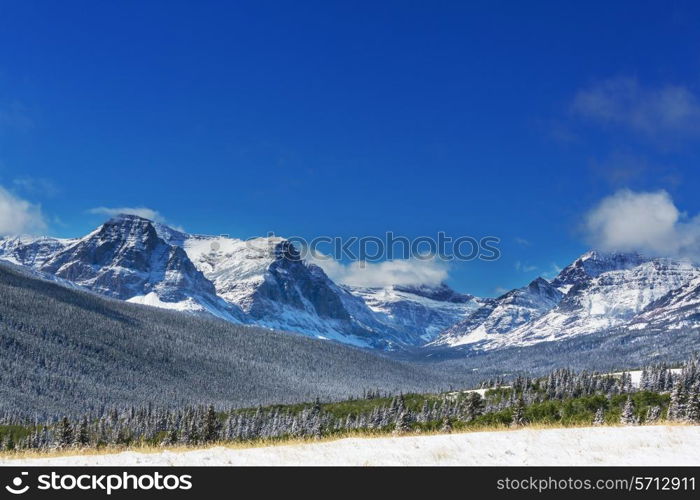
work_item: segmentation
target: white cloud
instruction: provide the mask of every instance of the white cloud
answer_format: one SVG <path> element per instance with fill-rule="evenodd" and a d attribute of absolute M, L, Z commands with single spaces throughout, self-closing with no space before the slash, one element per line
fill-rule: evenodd
<path fill-rule="evenodd" d="M 382 287 L 394 285 L 438 285 L 448 279 L 448 266 L 446 262 L 435 259 L 400 259 L 375 263 L 361 262 L 355 262 L 345 265 L 331 258 L 321 256 L 317 256 L 309 260 L 323 269 L 330 278 L 336 282 L 351 286 L 364 287 Z"/>
<path fill-rule="evenodd" d="M 88 213 L 108 216 L 113 217 L 122 214 L 139 216 L 157 222 L 165 223 L 166 221 L 164 217 L 157 211 L 146 207 L 123 207 L 117 208 L 101 207 L 98 207 L 88 210 Z"/>
<path fill-rule="evenodd" d="M 586 215 L 585 227 L 590 243 L 603 250 L 614 251 L 637 251 L 654 255 L 700 258 L 700 216 L 690 217 L 676 207 L 671 197 L 666 191 L 650 192 L 635 192 L 624 189 L 604 199 Z"/>
<path fill-rule="evenodd" d="M 538 267 L 537 266 L 525 264 L 520 261 L 516 261 L 515 266 L 514 266 L 516 270 L 520 272 L 529 273 L 534 271 L 538 269 Z"/>
<path fill-rule="evenodd" d="M 626 126 L 636 131 L 651 135 L 666 134 L 689 134 L 694 135 L 700 133 L 700 103 L 695 95 L 687 87 L 676 85 L 667 85 L 656 88 L 642 86 L 635 78 L 613 78 L 579 91 L 575 97 L 572 105 L 573 111 L 585 117 L 602 122 Z"/>
<path fill-rule="evenodd" d="M 0 235 L 31 233 L 39 232 L 45 230 L 47 226 L 40 207 L 18 197 L 0 186 Z"/>
<path fill-rule="evenodd" d="M 55 196 L 59 191 L 56 185 L 50 180 L 45 178 L 23 177 L 13 179 L 13 186 L 20 191 L 29 194 L 47 196 Z"/>

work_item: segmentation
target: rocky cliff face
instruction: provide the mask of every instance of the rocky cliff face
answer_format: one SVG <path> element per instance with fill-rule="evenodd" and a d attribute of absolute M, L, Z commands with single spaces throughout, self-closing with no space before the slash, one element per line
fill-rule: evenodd
<path fill-rule="evenodd" d="M 159 237 L 152 222 L 136 216 L 119 216 L 110 220 L 85 237 L 72 240 L 58 240 L 44 238 L 5 248 L 15 262 L 36 270 L 71 282 L 83 288 L 113 298 L 181 310 L 208 312 L 232 321 L 242 321 L 243 315 L 237 307 L 232 307 L 217 297 L 214 286 L 191 262 L 182 248 L 171 245 Z"/>

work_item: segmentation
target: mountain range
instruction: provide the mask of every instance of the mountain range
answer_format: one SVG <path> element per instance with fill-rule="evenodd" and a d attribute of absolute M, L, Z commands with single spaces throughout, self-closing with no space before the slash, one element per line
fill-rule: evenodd
<path fill-rule="evenodd" d="M 551 280 L 541 278 L 496 298 L 482 298 L 454 291 L 445 284 L 367 288 L 351 287 L 333 282 L 319 266 L 301 260 L 295 246 L 283 238 L 271 237 L 243 240 L 222 236 L 192 235 L 137 216 L 123 215 L 113 218 L 82 238 L 62 239 L 43 237 L 13 236 L 0 239 L 0 259 L 21 267 L 35 276 L 119 300 L 223 319 L 227 322 L 300 333 L 309 336 L 387 352 L 446 350 L 485 352 L 626 330 L 664 333 L 700 327 L 700 269 L 691 262 L 636 254 L 590 251 L 574 261 Z"/>

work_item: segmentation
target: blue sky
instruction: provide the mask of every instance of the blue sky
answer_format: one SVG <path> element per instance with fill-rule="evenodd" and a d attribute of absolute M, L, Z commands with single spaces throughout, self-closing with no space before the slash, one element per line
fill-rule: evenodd
<path fill-rule="evenodd" d="M 301 237 L 381 235 L 387 231 L 412 237 L 446 234 L 501 237 L 501 260 L 455 264 L 449 270 L 449 283 L 458 289 L 487 296 L 523 284 L 572 260 L 592 243 L 586 217 L 606 198 L 626 188 L 636 193 L 661 191 L 687 221 L 700 211 L 697 193 L 700 128 L 700 34 L 695 25 L 700 7 L 692 2 L 435 2 L 54 2 L 6 1 L 0 7 L 0 188 L 41 230 L 56 236 L 81 236 L 104 220 L 97 207 L 147 207 L 190 232 L 223 233 L 244 237 L 269 233 Z"/>

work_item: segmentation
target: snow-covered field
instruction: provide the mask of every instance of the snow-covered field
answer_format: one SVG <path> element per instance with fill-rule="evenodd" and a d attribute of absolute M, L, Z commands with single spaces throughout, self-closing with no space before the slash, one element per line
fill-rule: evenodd
<path fill-rule="evenodd" d="M 175 453 L 167 451 L 152 454 L 129 452 L 110 455 L 90 455 L 40 459 L 0 460 L 0 465 L 32 465 L 157 466 L 180 465 L 195 466 L 218 465 L 351 465 L 355 466 L 378 465 L 638 465 L 700 465 L 700 426 L 644 426 L 640 427 L 606 427 L 559 429 L 530 429 L 445 435 L 346 439 L 328 442 L 299 444 L 243 449 L 215 448 Z"/>

